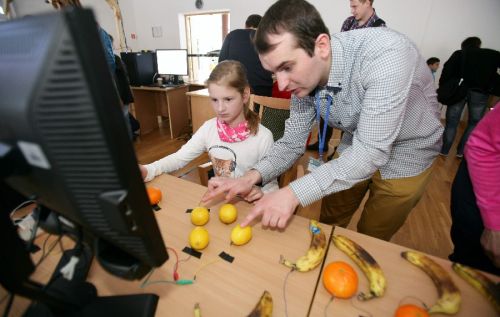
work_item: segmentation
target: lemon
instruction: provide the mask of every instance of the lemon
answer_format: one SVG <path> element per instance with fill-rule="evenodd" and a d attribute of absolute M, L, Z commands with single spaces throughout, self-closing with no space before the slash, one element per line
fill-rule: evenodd
<path fill-rule="evenodd" d="M 191 247 L 196 250 L 201 250 L 205 248 L 208 245 L 209 241 L 209 234 L 207 230 L 205 228 L 197 226 L 191 232 L 189 236 L 189 242 Z"/>
<path fill-rule="evenodd" d="M 203 207 L 197 207 L 192 210 L 191 215 L 191 222 L 195 225 L 200 226 L 204 225 L 208 222 L 209 218 L 209 212 L 207 208 Z"/>
<path fill-rule="evenodd" d="M 252 227 L 248 226 L 243 227 L 243 228 L 238 224 L 237 226 L 232 229 L 231 236 L 231 240 L 233 244 L 238 245 L 242 245 L 247 243 L 252 237 Z"/>
<path fill-rule="evenodd" d="M 237 210 L 235 206 L 231 204 L 225 204 L 220 207 L 219 212 L 219 217 L 221 221 L 222 222 L 226 224 L 230 224 L 234 222 L 237 218 Z"/>

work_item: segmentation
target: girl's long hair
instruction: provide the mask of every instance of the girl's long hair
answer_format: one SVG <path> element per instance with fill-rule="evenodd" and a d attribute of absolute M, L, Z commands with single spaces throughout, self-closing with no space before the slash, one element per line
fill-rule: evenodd
<path fill-rule="evenodd" d="M 226 60 L 221 62 L 214 68 L 206 82 L 207 87 L 210 83 L 234 88 L 243 96 L 245 92 L 245 89 L 249 88 L 249 84 L 247 78 L 245 68 L 240 62 L 232 60 Z M 244 103 L 244 116 L 248 123 L 248 126 L 252 135 L 257 135 L 260 120 L 257 114 L 253 111 L 249 109 L 249 102 Z"/>

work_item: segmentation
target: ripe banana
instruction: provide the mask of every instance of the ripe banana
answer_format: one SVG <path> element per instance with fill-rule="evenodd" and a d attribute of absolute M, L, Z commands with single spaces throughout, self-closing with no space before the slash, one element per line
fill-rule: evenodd
<path fill-rule="evenodd" d="M 311 270 L 318 266 L 322 261 L 325 255 L 327 246 L 326 243 L 326 239 L 324 231 L 320 227 L 318 222 L 314 220 L 310 220 L 310 224 L 309 227 L 311 235 L 311 241 L 310 246 L 306 254 L 298 259 L 295 263 L 281 256 L 280 263 L 284 265 L 300 272 L 306 272 Z"/>
<path fill-rule="evenodd" d="M 381 268 L 374 258 L 364 249 L 359 245 L 347 237 L 340 235 L 333 235 L 333 242 L 337 248 L 347 254 L 360 268 L 364 273 L 368 279 L 370 284 L 370 292 L 366 294 L 362 292 L 358 295 L 358 299 L 363 301 L 382 296 L 384 294 L 386 287 L 386 280 L 383 272 Z"/>
<path fill-rule="evenodd" d="M 252 311 L 247 317 L 270 317 L 272 316 L 273 306 L 273 302 L 271 294 L 267 291 L 264 291 L 260 299 L 255 307 Z"/>
<path fill-rule="evenodd" d="M 438 291 L 438 299 L 434 305 L 428 309 L 429 314 L 437 313 L 450 314 L 456 314 L 460 308 L 461 300 L 461 296 L 460 292 L 454 283 L 450 275 L 438 264 L 424 254 L 414 251 L 403 251 L 401 256 L 424 271 L 433 281 Z"/>
<path fill-rule="evenodd" d="M 194 310 L 194 317 L 201 317 L 201 310 L 199 304 L 200 303 L 195 303 Z"/>
<path fill-rule="evenodd" d="M 470 267 L 457 263 L 453 263 L 452 267 L 455 272 L 467 282 L 475 288 L 490 301 L 493 306 L 500 316 L 500 286 L 496 284 L 483 274 Z"/>

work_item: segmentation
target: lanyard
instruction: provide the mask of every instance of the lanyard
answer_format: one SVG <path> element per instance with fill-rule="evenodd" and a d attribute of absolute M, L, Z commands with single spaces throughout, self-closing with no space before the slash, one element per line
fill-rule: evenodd
<path fill-rule="evenodd" d="M 317 91 L 315 96 L 316 106 L 316 117 L 318 124 L 318 142 L 319 156 L 319 160 L 323 161 L 323 152 L 326 139 L 326 134 L 329 118 L 330 112 L 330 108 L 332 104 L 333 100 L 331 96 L 327 95 L 326 113 L 326 117 L 324 120 L 324 124 L 323 129 L 321 132 L 320 115 L 320 104 L 319 91 Z"/>

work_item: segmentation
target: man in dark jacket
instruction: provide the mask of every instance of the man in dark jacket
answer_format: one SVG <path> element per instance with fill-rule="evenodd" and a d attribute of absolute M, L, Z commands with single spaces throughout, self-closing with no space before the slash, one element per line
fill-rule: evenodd
<path fill-rule="evenodd" d="M 271 73 L 265 70 L 262 66 L 253 44 L 253 38 L 261 19 L 261 15 L 253 14 L 248 17 L 245 24 L 245 29 L 237 29 L 232 31 L 226 36 L 221 49 L 218 62 L 226 60 L 236 60 L 240 62 L 245 66 L 249 83 L 251 87 L 252 93 L 264 96 L 272 96 L 272 85 L 273 83 Z"/>
<path fill-rule="evenodd" d="M 500 95 L 500 79 L 497 72 L 500 67 L 500 52 L 495 50 L 480 48 L 481 44 L 481 40 L 477 37 L 469 37 L 462 42 L 461 50 L 455 51 L 444 65 L 442 73 L 439 81 L 440 86 L 451 78 L 462 78 L 467 88 L 467 93 L 465 98 L 452 105 L 447 106 L 446 115 L 446 123 L 445 130 L 443 134 L 443 143 L 441 151 L 441 155 L 447 156 L 454 141 L 458 126 L 465 103 L 468 105 L 468 120 L 467 127 L 462 136 L 456 152 L 457 157 L 462 158 L 464 147 L 470 133 L 483 116 L 485 112 L 489 95 Z M 463 74 L 461 74 L 462 64 L 463 62 Z"/>

